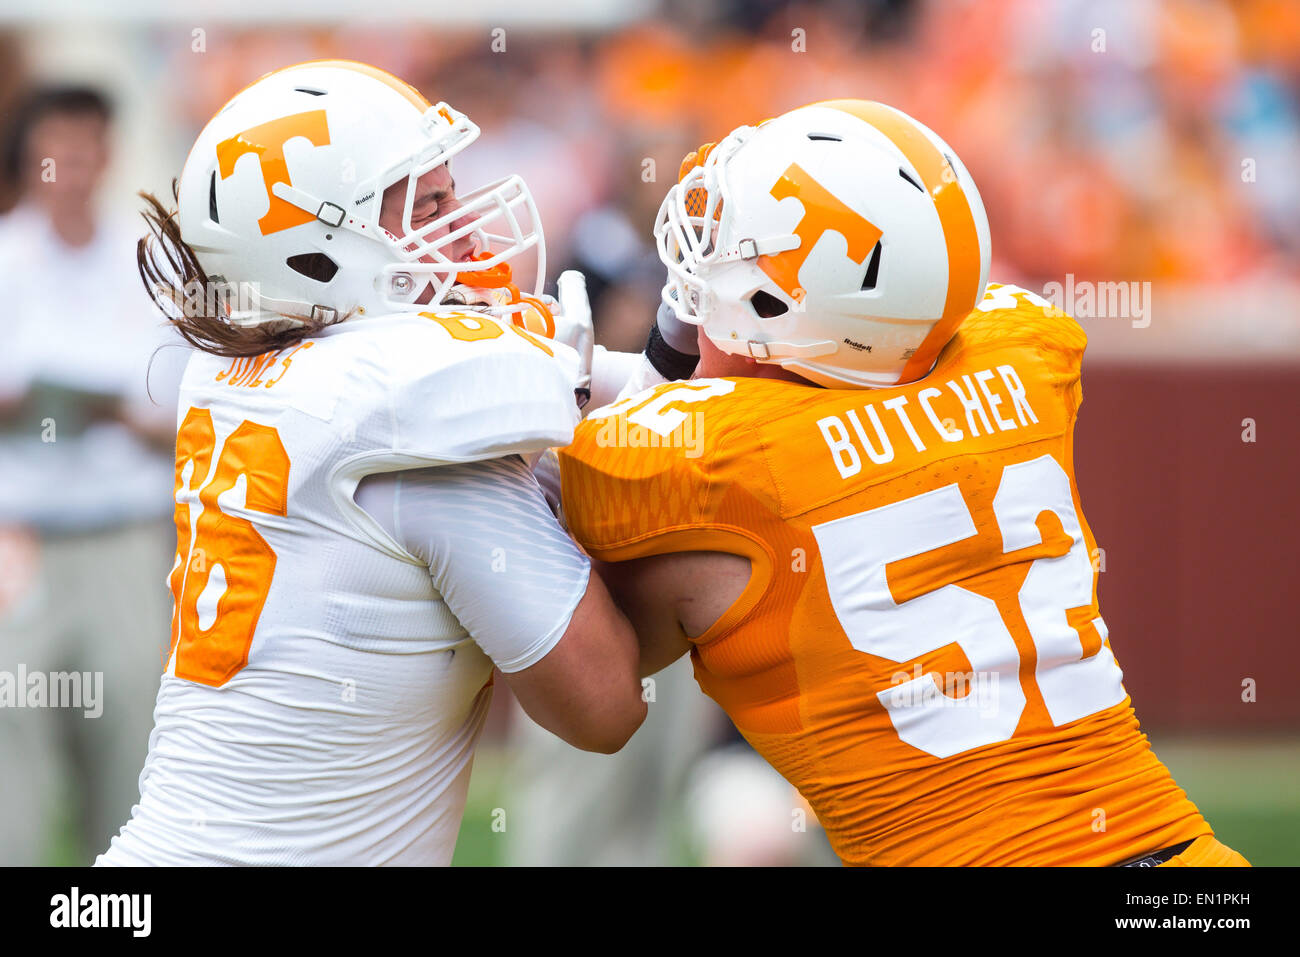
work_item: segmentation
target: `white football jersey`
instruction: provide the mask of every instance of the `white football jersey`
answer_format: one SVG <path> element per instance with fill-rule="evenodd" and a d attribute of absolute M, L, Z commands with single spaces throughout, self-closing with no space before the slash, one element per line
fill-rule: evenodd
<path fill-rule="evenodd" d="M 569 443 L 578 415 L 563 345 L 530 337 L 480 314 L 442 312 L 347 321 L 291 349 L 235 361 L 196 353 L 186 371 L 179 400 L 176 485 L 178 556 L 169 580 L 175 599 L 171 653 L 159 691 L 139 805 L 98 864 L 445 864 L 451 857 L 463 810 L 472 754 L 489 703 L 493 662 L 466 632 L 433 586 L 427 564 L 408 552 L 352 501 L 357 484 L 366 474 L 537 453 Z M 494 657 L 519 662 L 528 648 L 493 648 Z"/>

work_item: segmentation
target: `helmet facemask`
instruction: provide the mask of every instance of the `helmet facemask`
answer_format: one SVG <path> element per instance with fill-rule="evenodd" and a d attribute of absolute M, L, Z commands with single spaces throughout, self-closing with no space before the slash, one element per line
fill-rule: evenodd
<path fill-rule="evenodd" d="M 377 210 L 371 236 L 391 248 L 395 260 L 382 266 L 375 280 L 377 292 L 391 311 L 407 311 L 414 305 L 434 306 L 447 303 L 485 307 L 494 312 L 509 313 L 513 304 L 487 290 L 509 287 L 517 292 L 518 286 L 510 263 L 534 248 L 538 257 L 529 290 L 540 296 L 545 276 L 545 246 L 540 220 L 533 198 L 522 178 L 514 174 L 457 197 L 457 208 L 415 229 L 413 222 L 419 179 L 442 164 L 450 170 L 453 158 L 478 138 L 479 128 L 466 117 L 440 102 L 426 113 L 423 122 L 433 137 L 419 153 L 396 163 L 377 178 L 376 195 L 405 180 L 400 235 L 379 227 Z M 454 259 L 450 251 L 464 239 L 472 241 L 472 260 Z"/>
<path fill-rule="evenodd" d="M 668 270 L 668 278 L 662 290 L 662 299 L 683 322 L 701 326 L 715 305 L 708 283 L 699 273 L 719 259 L 718 235 L 727 186 L 725 178 L 725 162 L 748 138 L 751 127 L 740 127 L 717 145 L 703 165 L 693 168 L 667 194 L 657 215 L 654 233 L 660 258 Z"/>
<path fill-rule="evenodd" d="M 736 238 L 727 235 L 725 210 L 733 196 L 727 173 L 728 162 L 753 137 L 755 127 L 741 127 L 724 139 L 710 153 L 705 163 L 689 171 L 669 192 L 661 206 L 656 223 L 655 234 L 660 257 L 669 272 L 661 297 L 683 322 L 706 326 L 718 313 L 721 306 L 716 286 L 733 269 L 753 262 L 758 256 L 796 248 L 801 241 L 792 233 Z M 779 299 L 788 310 L 800 308 L 763 276 L 752 277 L 754 270 L 745 270 L 741 283 L 747 285 L 746 299 L 760 291 Z"/>

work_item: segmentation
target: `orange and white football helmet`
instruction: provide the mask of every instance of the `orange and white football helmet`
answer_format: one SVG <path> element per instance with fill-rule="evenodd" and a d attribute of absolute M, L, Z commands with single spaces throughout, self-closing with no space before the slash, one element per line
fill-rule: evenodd
<path fill-rule="evenodd" d="M 802 107 L 755 127 L 741 127 L 721 142 L 667 194 L 654 229 L 660 256 L 670 272 L 662 297 L 683 321 L 697 324 L 719 350 L 782 366 L 827 387 L 888 387 L 926 376 L 958 325 L 982 298 L 989 272 L 991 243 L 985 210 L 971 176 L 947 144 L 927 128 L 896 109 L 869 101 L 837 100 Z"/>
<path fill-rule="evenodd" d="M 233 324 L 294 323 L 297 316 L 333 322 L 350 315 L 372 315 L 430 307 L 442 302 L 453 285 L 500 286 L 499 279 L 518 284 L 508 265 L 525 251 L 536 250 L 536 272 L 530 290 L 540 296 L 545 271 L 544 240 L 533 198 L 520 176 L 511 176 L 459 197 L 459 207 L 424 224 L 411 222 L 418 178 L 452 159 L 479 137 L 479 127 L 445 103 L 432 104 L 412 87 L 378 68 L 350 61 L 325 60 L 298 64 L 265 75 L 231 99 L 204 128 L 191 151 L 179 180 L 178 199 L 181 234 L 214 284 L 228 284 Z M 394 236 L 378 224 L 384 189 L 408 177 L 401 233 Z M 451 258 L 452 245 L 473 236 L 477 253 L 472 263 Z"/>

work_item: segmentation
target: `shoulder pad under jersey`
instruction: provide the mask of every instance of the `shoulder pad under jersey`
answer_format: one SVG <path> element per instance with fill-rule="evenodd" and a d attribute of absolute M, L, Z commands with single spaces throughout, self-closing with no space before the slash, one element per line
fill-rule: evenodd
<path fill-rule="evenodd" d="M 570 442 L 578 416 L 571 378 L 557 353 L 565 347 L 548 340 L 522 335 L 510 325 L 481 314 L 444 311 L 383 320 L 388 330 L 374 324 L 369 331 L 384 366 L 376 372 L 387 388 L 371 392 L 377 407 L 356 410 L 361 415 L 386 417 L 374 434 L 386 436 L 390 460 L 407 456 L 424 464 L 471 461 L 515 454 L 527 455 Z"/>

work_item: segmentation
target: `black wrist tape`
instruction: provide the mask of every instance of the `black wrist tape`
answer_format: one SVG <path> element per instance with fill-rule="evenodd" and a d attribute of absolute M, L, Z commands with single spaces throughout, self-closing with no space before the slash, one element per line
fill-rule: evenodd
<path fill-rule="evenodd" d="M 699 355 L 684 353 L 676 350 L 665 341 L 656 325 L 651 328 L 644 353 L 654 369 L 667 380 L 671 381 L 688 379 L 694 372 L 699 360 Z"/>

